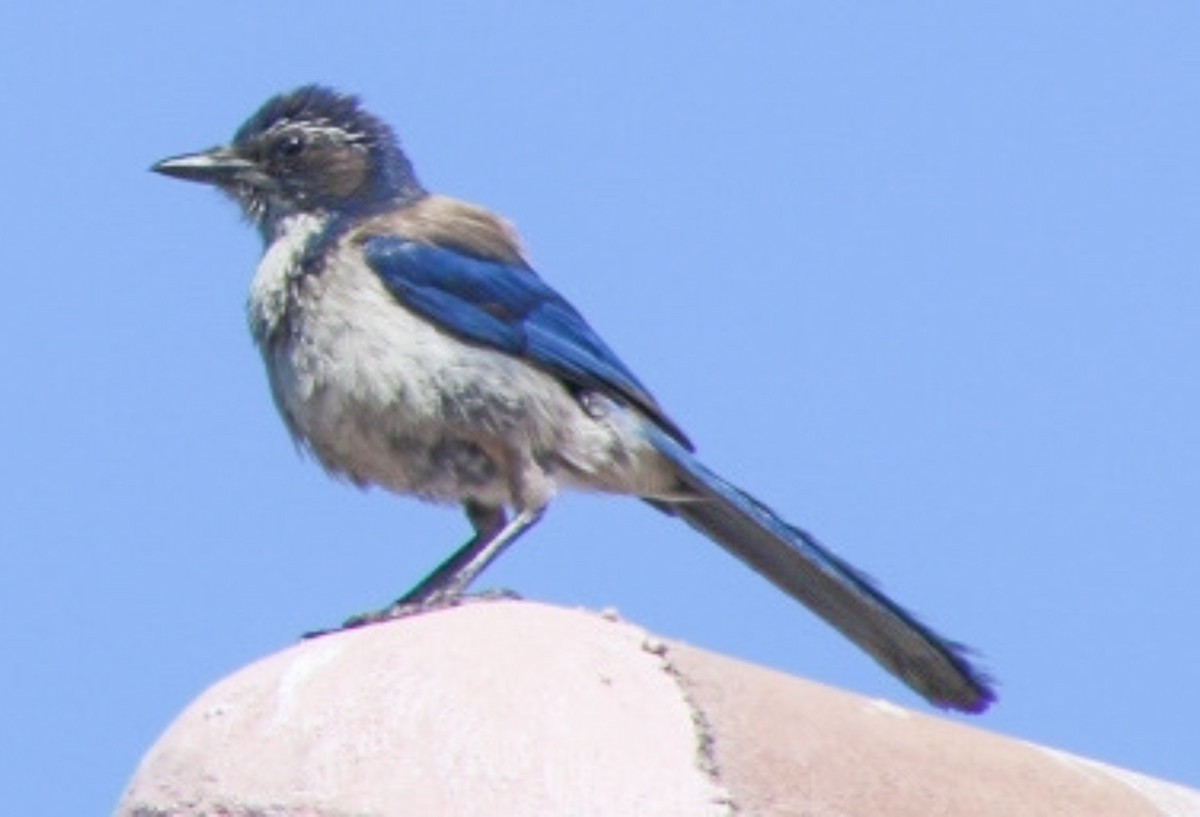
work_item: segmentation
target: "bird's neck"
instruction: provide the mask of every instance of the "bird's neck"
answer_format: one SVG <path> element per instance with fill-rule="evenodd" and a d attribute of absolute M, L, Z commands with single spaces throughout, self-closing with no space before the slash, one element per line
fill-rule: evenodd
<path fill-rule="evenodd" d="M 277 220 L 269 240 L 265 232 L 266 247 L 251 286 L 247 307 L 247 315 L 252 334 L 260 344 L 273 335 L 285 321 L 294 282 L 305 274 L 309 265 L 306 260 L 313 257 L 313 249 L 330 230 L 332 220 L 327 214 L 299 213 Z"/>

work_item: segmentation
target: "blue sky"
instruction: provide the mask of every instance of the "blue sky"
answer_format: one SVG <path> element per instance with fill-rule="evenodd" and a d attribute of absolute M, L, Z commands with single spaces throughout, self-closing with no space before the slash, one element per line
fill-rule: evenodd
<path fill-rule="evenodd" d="M 458 512 L 337 485 L 294 453 L 271 404 L 241 312 L 259 241 L 219 195 L 145 172 L 154 159 L 224 141 L 267 95 L 316 79 L 357 93 L 397 127 L 427 187 L 495 207 L 518 224 L 540 272 L 577 304 L 697 442 L 707 462 L 812 530 L 941 630 L 978 648 L 1002 684 L 1000 704 L 976 725 L 1200 787 L 1199 715 L 1200 307 L 1197 237 L 1200 220 L 1200 10 L 1194 3 L 1014 2 L 1001 4 L 607 3 L 363 3 L 339 20 L 321 3 L 8 4 L 0 12 L 0 62 L 5 82 L 1 339 L 5 353 L 0 583 L 7 671 L 0 674 L 0 781 L 12 814 L 105 814 L 150 742 L 195 694 L 233 669 L 402 591 L 467 534 Z M 912 707 L 923 704 L 817 620 L 690 530 L 630 500 L 567 496 L 486 578 L 536 599 L 595 608 L 609 606 L 666 636 Z"/>

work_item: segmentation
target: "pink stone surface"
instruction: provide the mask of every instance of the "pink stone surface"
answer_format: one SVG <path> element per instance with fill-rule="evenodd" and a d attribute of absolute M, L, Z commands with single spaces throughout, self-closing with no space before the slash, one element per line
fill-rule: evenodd
<path fill-rule="evenodd" d="M 222 815 L 233 817 L 356 815 L 722 815 L 721 792 L 697 764 L 697 740 L 691 712 L 659 656 L 643 649 L 644 634 L 636 628 L 584 613 L 514 602 L 481 602 L 304 642 L 243 669 L 207 690 L 179 716 L 142 761 L 118 808 L 118 815 Z"/>
<path fill-rule="evenodd" d="M 1200 793 L 1083 758 L 834 689 L 674 643 L 668 654 L 694 704 L 704 712 L 715 738 L 714 753 L 721 780 L 745 814 L 770 817 L 886 815 L 890 817 L 929 817 L 933 815 L 969 815 L 975 817 L 1136 817 L 1153 815 L 1200 816 Z"/>
<path fill-rule="evenodd" d="M 213 685 L 180 715 L 143 759 L 115 812 L 120 817 L 219 815 L 226 817 L 445 815 L 540 815 L 737 815 L 831 817 L 932 815 L 1081 816 L 1200 815 L 1200 793 L 1088 760 L 838 691 L 683 645 L 655 640 L 635 627 L 592 614 L 524 602 L 482 602 L 304 642 L 260 661 Z"/>

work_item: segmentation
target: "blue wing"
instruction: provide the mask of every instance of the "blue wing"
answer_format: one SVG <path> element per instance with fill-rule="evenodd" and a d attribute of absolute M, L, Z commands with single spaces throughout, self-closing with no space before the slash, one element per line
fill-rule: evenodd
<path fill-rule="evenodd" d="M 527 266 L 482 259 L 453 250 L 394 236 L 381 236 L 368 239 L 363 246 L 365 260 L 402 304 L 440 327 L 465 340 L 520 357 L 559 378 L 573 390 L 597 391 L 637 407 L 690 450 L 686 436 L 664 413 L 648 391 L 566 300 L 548 286 Z"/>

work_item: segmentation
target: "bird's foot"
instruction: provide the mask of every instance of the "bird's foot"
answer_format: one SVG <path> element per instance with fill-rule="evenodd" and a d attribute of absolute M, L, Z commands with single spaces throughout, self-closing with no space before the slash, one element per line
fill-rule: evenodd
<path fill-rule="evenodd" d="M 346 619 L 340 626 L 327 629 L 311 631 L 303 634 L 302 639 L 311 639 L 335 633 L 430 612 L 459 606 L 468 603 L 504 600 L 518 600 L 522 597 L 516 592 L 506 588 L 495 588 L 472 594 L 450 593 L 436 594 L 427 599 L 419 601 L 407 601 L 402 599 L 379 610 L 354 615 Z"/>

